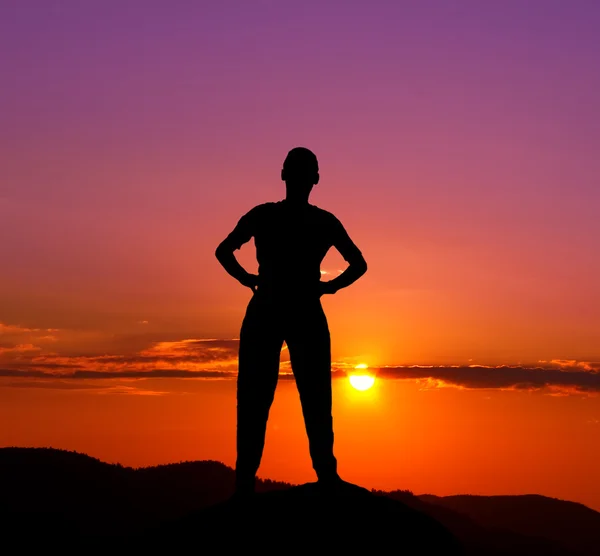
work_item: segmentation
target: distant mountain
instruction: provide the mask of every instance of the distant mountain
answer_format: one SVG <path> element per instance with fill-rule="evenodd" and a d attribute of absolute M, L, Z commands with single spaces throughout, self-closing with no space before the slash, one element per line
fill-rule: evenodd
<path fill-rule="evenodd" d="M 419 497 L 424 502 L 465 515 L 478 524 L 488 529 L 508 531 L 528 536 L 545 538 L 563 546 L 577 554 L 600 554 L 600 513 L 581 504 L 537 495 L 499 496 L 486 496 L 464 495 L 441 497 L 430 495 L 423 495 Z"/>
<path fill-rule="evenodd" d="M 153 545 L 168 541 L 170 547 L 178 539 L 192 539 L 198 547 L 209 542 L 264 547 L 265 537 L 284 551 L 286 542 L 313 548 L 317 532 L 322 536 L 329 533 L 329 542 L 336 547 L 383 547 L 391 542 L 402 554 L 457 554 L 454 538 L 459 540 L 465 555 L 522 555 L 591 556 L 600 554 L 600 514 L 582 505 L 538 496 L 415 496 L 407 491 L 370 491 L 351 485 L 333 497 L 321 494 L 313 483 L 295 487 L 287 483 L 259 480 L 257 489 L 261 494 L 244 507 L 232 502 L 234 471 L 220 462 L 212 461 L 187 462 L 136 469 L 106 463 L 83 454 L 47 448 L 0 448 L 0 538 L 17 540 L 23 543 L 64 543 L 77 538 L 119 539 L 119 547 L 130 541 L 133 547 L 148 541 Z"/>

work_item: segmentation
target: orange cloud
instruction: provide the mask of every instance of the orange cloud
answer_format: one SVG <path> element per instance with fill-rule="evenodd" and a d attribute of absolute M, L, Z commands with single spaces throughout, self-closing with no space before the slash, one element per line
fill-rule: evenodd
<path fill-rule="evenodd" d="M 20 344 L 1 348 L 0 355 L 4 354 L 0 376 L 12 378 L 57 379 L 97 379 L 176 378 L 228 378 L 235 375 L 237 363 L 238 339 L 185 339 L 177 341 L 160 341 L 132 355 L 64 355 L 52 352 L 43 352 L 41 347 L 31 344 Z"/>
<path fill-rule="evenodd" d="M 133 354 L 69 355 L 46 351 L 34 342 L 18 342 L 0 346 L 0 376 L 10 381 L 9 385 L 27 387 L 40 387 L 41 382 L 53 381 L 56 388 L 67 388 L 66 384 L 100 379 L 121 381 L 156 378 L 189 378 L 219 380 L 236 378 L 239 339 L 185 338 L 180 340 L 157 341 Z M 600 362 L 557 359 L 539 362 L 540 366 L 488 366 L 472 364 L 439 366 L 433 365 L 391 366 L 374 369 L 380 378 L 417 381 L 423 390 L 445 388 L 521 390 L 542 390 L 552 395 L 591 394 L 600 392 Z M 42 338 L 50 329 L 38 329 L 2 324 L 3 340 L 9 334 L 14 341 L 35 333 Z M 333 364 L 332 378 L 344 378 L 355 363 L 345 360 Z M 284 380 L 294 379 L 288 353 L 283 353 L 279 377 Z"/>
<path fill-rule="evenodd" d="M 554 359 L 549 361 L 540 361 L 540 363 L 548 364 L 559 367 L 566 370 L 580 370 L 582 369 L 588 371 L 600 371 L 600 362 L 596 362 L 573 360 L 558 359 Z"/>
<path fill-rule="evenodd" d="M 19 344 L 9 347 L 4 347 L 0 346 L 0 356 L 4 355 L 13 354 L 19 354 L 24 353 L 37 352 L 41 350 L 41 348 L 32 344 Z"/>

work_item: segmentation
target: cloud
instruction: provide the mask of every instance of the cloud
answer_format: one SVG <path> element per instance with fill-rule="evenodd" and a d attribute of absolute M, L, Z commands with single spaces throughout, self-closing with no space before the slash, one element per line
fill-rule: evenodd
<path fill-rule="evenodd" d="M 63 390 L 83 392 L 90 392 L 96 394 L 120 394 L 148 396 L 157 396 L 174 393 L 170 391 L 155 390 L 146 388 L 139 386 L 133 386 L 116 383 L 108 383 L 105 381 L 96 381 L 88 382 L 84 380 L 67 380 L 47 379 L 43 380 L 28 378 L 21 378 L 21 379 L 10 382 L 4 385 L 14 388 L 29 389 L 58 390 Z"/>
<path fill-rule="evenodd" d="M 43 340 L 50 333 L 57 333 L 57 329 L 30 328 L 0 323 L 0 378 L 10 386 L 46 388 L 52 383 L 56 389 L 99 388 L 88 384 L 96 380 L 129 381 L 143 379 L 180 379 L 232 380 L 237 376 L 238 339 L 192 338 L 164 340 L 156 337 L 138 342 L 137 351 L 127 354 L 82 354 L 63 347 L 71 355 L 45 350 Z M 390 366 L 374 369 L 381 379 L 417 380 L 425 390 L 449 387 L 469 389 L 541 390 L 553 395 L 562 395 L 600 392 L 600 362 L 563 359 L 553 359 L 530 366 L 509 366 L 460 365 L 438 366 L 432 365 Z M 332 378 L 345 378 L 355 364 L 342 360 L 333 364 Z M 280 380 L 294 380 L 288 354 L 286 350 L 281 355 Z"/>
<path fill-rule="evenodd" d="M 540 363 L 545 364 L 549 364 L 553 366 L 557 366 L 563 369 L 568 370 L 578 370 L 582 369 L 588 371 L 600 371 L 600 362 L 580 361 L 576 360 L 554 359 L 553 360 L 547 361 L 542 360 Z"/>
<path fill-rule="evenodd" d="M 431 388 L 437 388 L 450 386 L 471 389 L 534 390 L 547 389 L 551 391 L 570 393 L 595 393 L 600 392 L 600 372 L 589 370 L 575 370 L 559 368 L 511 366 L 482 366 L 478 365 L 460 366 L 414 366 L 383 367 L 378 369 L 378 376 L 383 378 L 409 380 L 419 380 L 424 381 L 425 386 Z"/>
<path fill-rule="evenodd" d="M 151 378 L 200 378 L 221 379 L 232 378 L 238 375 L 231 371 L 203 370 L 192 371 L 183 369 L 161 369 L 139 370 L 106 371 L 98 370 L 78 370 L 66 372 L 58 374 L 52 372 L 28 369 L 0 369 L 0 377 L 17 378 L 60 379 L 128 379 Z"/>
<path fill-rule="evenodd" d="M 146 388 L 143 379 L 188 379 L 225 380 L 235 379 L 237 368 L 237 356 L 239 341 L 235 339 L 191 338 L 164 340 L 160 338 L 148 340 L 133 353 L 127 354 L 84 353 L 78 345 L 89 345 L 90 332 L 69 331 L 53 329 L 31 328 L 23 326 L 0 323 L 0 385 L 15 388 L 25 388 L 79 391 L 93 391 L 100 394 L 165 395 L 161 388 Z M 53 340 L 51 352 L 47 349 L 49 340 Z M 91 336 L 97 337 L 98 333 L 92 331 Z M 55 349 L 61 349 L 63 353 L 56 353 Z"/>
<path fill-rule="evenodd" d="M 5 355 L 20 354 L 24 353 L 37 352 L 41 351 L 41 347 L 30 344 L 16 344 L 18 345 L 10 346 L 6 347 L 0 346 L 0 356 Z"/>
<path fill-rule="evenodd" d="M 104 341 L 105 343 L 115 339 L 115 335 L 108 333 L 95 330 L 54 328 L 31 327 L 18 324 L 9 324 L 0 322 L 0 347 L 4 348 L 18 345 L 29 344 L 36 346 L 40 349 L 43 350 L 51 344 L 54 350 L 59 346 L 71 350 L 76 346 L 84 345 L 89 350 L 92 344 Z M 0 351 L 0 357 L 3 355 Z"/>
<path fill-rule="evenodd" d="M 212 362 L 236 359 L 238 350 L 239 340 L 233 339 L 185 339 L 178 341 L 165 341 L 157 342 L 149 348 L 140 352 L 141 358 L 182 358 L 187 359 L 192 358 L 200 362 Z"/>
<path fill-rule="evenodd" d="M 237 369 L 237 357 L 239 341 L 235 339 L 188 339 L 172 341 L 157 341 L 135 353 L 128 355 L 113 354 L 95 355 L 67 355 L 45 351 L 40 347 L 33 344 L 18 344 L 0 348 L 0 367 L 4 369 L 2 376 L 23 376 L 51 378 L 101 378 L 120 377 L 125 378 L 156 377 L 199 377 L 212 378 Z"/>
<path fill-rule="evenodd" d="M 33 331 L 37 331 L 40 329 L 34 329 L 17 325 L 13 325 L 2 323 L 0 321 L 0 335 L 7 336 L 19 335 L 27 333 L 31 333 Z"/>
<path fill-rule="evenodd" d="M 544 390 L 553 395 L 562 395 L 600 392 L 600 373 L 593 371 L 579 371 L 533 367 L 509 366 L 412 366 L 382 367 L 374 370 L 379 378 L 397 380 L 417 380 L 424 389 L 435 389 L 451 387 L 466 389 L 535 390 Z M 44 381 L 60 382 L 64 385 L 71 381 L 151 379 L 171 378 L 225 380 L 235 379 L 238 372 L 234 369 L 197 369 L 193 370 L 181 368 L 126 368 L 106 370 L 96 368 L 63 370 L 57 374 L 55 370 L 0 368 L 0 377 L 12 379 L 33 379 L 39 381 L 28 386 L 39 387 L 39 382 Z M 280 380 L 294 380 L 289 364 L 281 363 Z M 337 369 L 334 364 L 332 375 L 334 379 L 344 378 L 348 375 L 345 366 Z"/>
<path fill-rule="evenodd" d="M 50 333 L 54 333 L 59 331 L 59 329 L 53 328 L 32 328 L 19 325 L 9 324 L 0 322 L 0 337 L 7 338 L 14 338 L 26 336 L 31 336 L 42 337 L 46 336 Z"/>

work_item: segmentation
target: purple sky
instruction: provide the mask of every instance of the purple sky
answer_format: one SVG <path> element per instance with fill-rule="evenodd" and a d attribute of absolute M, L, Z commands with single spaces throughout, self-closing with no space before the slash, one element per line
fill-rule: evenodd
<path fill-rule="evenodd" d="M 299 144 L 311 147 L 321 160 L 322 180 L 312 201 L 338 214 L 367 256 L 372 271 L 356 292 L 359 317 L 380 323 L 372 330 L 386 346 L 380 352 L 387 362 L 397 362 L 401 354 L 392 349 L 399 316 L 424 333 L 425 322 L 439 322 L 440 332 L 429 339 L 443 353 L 442 331 L 459 312 L 466 315 L 464 335 L 470 334 L 482 312 L 505 323 L 521 321 L 523 328 L 500 339 L 492 324 L 482 342 L 510 344 L 530 332 L 534 342 L 556 345 L 558 357 L 595 357 L 600 325 L 598 209 L 600 205 L 599 4 L 593 1 L 326 2 L 232 1 L 4 1 L 0 8 L 0 106 L 0 217 L 3 320 L 27 325 L 118 328 L 150 311 L 158 328 L 201 331 L 208 336 L 235 336 L 245 297 L 224 275 L 213 258 L 214 247 L 252 205 L 283 196 L 278 171 L 288 149 Z M 392 298 L 417 289 L 439 292 L 435 300 Z M 510 357 L 542 356 L 520 345 Z M 455 352 L 467 356 L 471 344 Z M 428 358 L 422 350 L 408 358 Z"/>

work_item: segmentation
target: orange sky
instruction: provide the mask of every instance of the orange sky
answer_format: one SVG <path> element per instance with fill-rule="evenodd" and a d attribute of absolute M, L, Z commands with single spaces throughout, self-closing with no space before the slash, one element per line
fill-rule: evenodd
<path fill-rule="evenodd" d="M 578 501 L 600 510 L 599 432 L 600 422 L 598 399 L 581 395 L 560 396 L 528 391 L 464 390 L 453 388 L 428 388 L 426 383 L 379 379 L 371 390 L 358 393 L 343 379 L 334 381 L 334 418 L 337 455 L 342 476 L 365 487 L 412 489 L 415 493 L 456 494 L 512 494 L 535 493 Z M 0 445 L 52 446 L 81 451 L 108 461 L 137 466 L 198 459 L 216 459 L 232 466 L 235 460 L 235 382 L 231 380 L 159 379 L 128 383 L 123 381 L 79 382 L 79 390 L 61 390 L 50 387 L 0 388 Z M 294 381 L 281 380 L 271 414 L 260 476 L 293 482 L 314 481 Z M 148 392 L 154 395 L 132 395 Z"/>
<path fill-rule="evenodd" d="M 562 360 L 548 361 L 529 366 L 429 365 L 371 368 L 378 377 L 372 389 L 360 393 L 351 387 L 346 376 L 358 361 L 355 357 L 334 361 L 334 417 L 337 455 L 343 477 L 368 487 L 387 489 L 401 488 L 438 494 L 475 493 L 489 494 L 538 493 L 582 502 L 600 509 L 600 445 L 597 441 L 600 424 L 597 364 Z M 1 351 L 0 406 L 0 445 L 49 446 L 81 451 L 107 461 L 139 466 L 191 459 L 216 459 L 233 466 L 235 459 L 235 383 L 237 340 L 206 339 L 152 340 L 153 333 L 125 336 L 58 329 L 32 329 L 4 324 L 0 326 L 3 342 Z M 299 402 L 284 348 L 282 355 L 282 374 L 271 416 L 261 476 L 293 482 L 313 480 Z"/>

